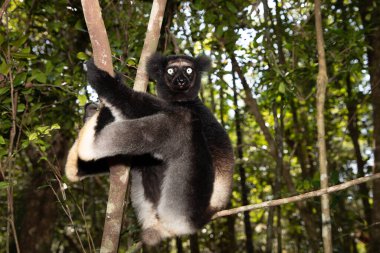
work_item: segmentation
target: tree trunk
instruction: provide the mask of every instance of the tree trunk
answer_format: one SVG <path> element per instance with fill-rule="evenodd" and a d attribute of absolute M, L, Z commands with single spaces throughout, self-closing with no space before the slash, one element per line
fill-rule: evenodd
<path fill-rule="evenodd" d="M 276 163 L 275 184 L 274 191 L 274 198 L 277 199 L 281 198 L 282 173 L 283 169 L 283 111 L 280 107 L 280 118 L 278 118 L 277 113 L 277 105 L 274 101 L 273 109 L 273 113 L 275 125 L 275 138 L 278 150 L 277 154 Z M 276 228 L 277 236 L 277 252 L 280 253 L 282 252 L 282 237 L 281 214 L 281 206 L 276 206 L 277 224 Z"/>
<path fill-rule="evenodd" d="M 242 147 L 243 143 L 242 136 L 241 123 L 240 114 L 237 101 L 237 95 L 234 68 L 232 72 L 233 81 L 233 85 L 235 114 L 235 121 L 237 141 L 237 153 L 239 161 L 238 166 L 240 178 L 240 183 L 242 199 L 242 205 L 248 205 L 249 201 L 248 200 L 248 193 L 247 195 L 248 190 L 246 184 L 246 174 L 244 166 L 242 165 L 243 155 L 243 149 Z M 244 212 L 244 224 L 246 239 L 246 243 L 245 247 L 247 253 L 251 253 L 254 252 L 253 241 L 252 242 L 253 237 L 253 233 L 252 226 L 250 220 L 250 212 Z"/>
<path fill-rule="evenodd" d="M 374 129 L 373 128 L 374 150 L 374 173 L 380 172 L 380 66 L 380 5 L 378 1 L 374 0 L 369 0 L 365 1 L 358 1 L 358 4 L 362 21 L 365 31 L 365 38 L 367 45 L 368 67 L 369 71 L 372 95 L 373 117 Z M 369 251 L 373 253 L 380 252 L 380 180 L 375 180 L 373 183 L 373 197 L 372 222 L 370 225 L 370 240 Z"/>
<path fill-rule="evenodd" d="M 318 59 L 319 69 L 317 79 L 317 118 L 318 140 L 317 144 L 318 146 L 318 154 L 320 173 L 321 189 L 328 188 L 328 174 L 325 135 L 324 112 L 324 108 L 326 92 L 326 88 L 328 80 L 325 56 L 323 32 L 322 28 L 321 5 L 320 0 L 315 0 L 314 4 L 315 20 L 317 43 Z M 329 200 L 329 195 L 326 194 L 321 196 L 322 225 L 322 234 L 324 249 L 324 253 L 332 253 L 331 223 Z"/>
<path fill-rule="evenodd" d="M 359 138 L 360 132 L 358 128 L 357 121 L 358 121 L 357 116 L 357 108 L 358 102 L 353 97 L 351 86 L 350 76 L 348 73 L 346 78 L 347 92 L 347 96 L 348 98 L 346 102 L 346 106 L 348 111 L 348 126 L 349 134 L 353 144 L 357 163 L 358 177 L 362 177 L 365 176 L 364 168 L 365 162 L 362 156 L 359 142 Z M 366 184 L 361 184 L 357 187 L 359 187 L 359 192 L 360 198 L 362 202 L 364 210 L 365 218 L 367 225 L 371 224 L 371 207 L 369 201 L 369 190 Z"/>
<path fill-rule="evenodd" d="M 194 235 L 190 235 L 190 252 L 193 253 L 200 253 L 198 238 L 198 235 L 196 234 L 192 234 Z"/>
<path fill-rule="evenodd" d="M 176 237 L 176 243 L 177 253 L 183 253 L 183 250 L 182 241 L 180 237 Z"/>

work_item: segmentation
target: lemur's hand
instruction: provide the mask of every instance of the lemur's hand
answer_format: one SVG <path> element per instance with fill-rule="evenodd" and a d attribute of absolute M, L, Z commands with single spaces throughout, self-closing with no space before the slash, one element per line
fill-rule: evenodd
<path fill-rule="evenodd" d="M 103 92 L 100 90 L 104 89 L 109 88 L 107 89 L 114 88 L 111 86 L 115 83 L 115 79 L 106 72 L 100 69 L 95 65 L 94 60 L 92 57 L 91 59 L 86 62 L 87 72 L 87 77 L 88 81 L 93 88 L 99 93 Z"/>
<path fill-rule="evenodd" d="M 99 107 L 98 104 L 97 104 L 93 102 L 89 102 L 91 103 L 87 103 L 84 108 L 85 112 L 83 117 L 83 121 L 84 123 L 88 121 L 98 110 Z"/>

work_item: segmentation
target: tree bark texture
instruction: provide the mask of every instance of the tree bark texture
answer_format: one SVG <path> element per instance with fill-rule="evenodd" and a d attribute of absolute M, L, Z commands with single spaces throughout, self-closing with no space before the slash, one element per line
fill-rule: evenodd
<path fill-rule="evenodd" d="M 105 224 L 103 233 L 102 244 L 100 253 L 117 252 L 122 221 L 124 203 L 129 177 L 129 168 L 123 165 L 111 163 L 110 174 L 110 188 L 106 214 Z M 108 39 L 99 4 L 98 0 L 82 0 L 82 6 L 92 45 L 95 63 L 98 67 L 106 71 L 111 75 L 114 75 L 112 63 L 112 57 Z M 148 77 L 145 68 L 148 57 L 156 51 L 158 40 L 166 3 L 166 0 L 155 0 L 153 3 L 143 48 L 134 85 L 134 89 L 140 91 L 145 91 L 148 83 Z"/>
<path fill-rule="evenodd" d="M 321 189 L 325 189 L 328 188 L 328 174 L 327 161 L 325 137 L 324 108 L 326 92 L 326 88 L 328 80 L 325 56 L 321 11 L 321 4 L 320 0 L 314 0 L 315 23 L 317 42 L 318 59 L 319 69 L 317 79 L 317 92 L 316 96 L 317 104 L 317 123 L 318 139 L 317 143 L 318 147 L 318 155 L 320 171 L 320 175 Z M 330 215 L 329 196 L 326 194 L 321 196 L 322 224 L 322 235 L 324 250 L 325 253 L 332 253 L 331 219 Z"/>
<path fill-rule="evenodd" d="M 103 234 L 100 252 L 107 253 L 116 252 L 118 248 L 121 226 L 122 222 L 125 194 L 128 183 L 129 175 L 129 168 L 123 165 L 114 164 L 116 165 L 110 166 L 110 186 L 106 212 L 105 223 L 103 230 Z M 99 4 L 98 0 L 81 0 L 83 11 L 93 50 L 94 63 L 101 69 L 107 72 L 112 76 L 114 76 L 111 51 Z"/>

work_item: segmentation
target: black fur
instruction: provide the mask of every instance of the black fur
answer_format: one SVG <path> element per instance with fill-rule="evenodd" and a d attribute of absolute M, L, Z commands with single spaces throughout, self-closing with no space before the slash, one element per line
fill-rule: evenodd
<path fill-rule="evenodd" d="M 98 173 L 102 169 L 109 170 L 105 160 L 112 156 L 118 157 L 120 162 L 132 164 L 132 170 L 140 173 L 146 200 L 154 205 L 158 220 L 164 219 L 157 208 L 163 200 L 163 190 L 166 189 L 166 198 L 173 197 L 173 201 L 165 212 L 169 212 L 174 208 L 181 208 L 185 211 L 180 217 L 185 217 L 189 224 L 188 232 L 176 232 L 171 229 L 171 233 L 192 233 L 194 228 L 200 228 L 209 221 L 213 213 L 227 203 L 231 186 L 233 163 L 233 154 L 231 145 L 227 134 L 212 114 L 199 99 L 198 94 L 200 88 L 202 72 L 209 70 L 211 63 L 209 58 L 202 56 L 195 58 L 187 56 L 163 56 L 155 53 L 148 61 L 147 70 L 151 78 L 157 81 L 157 88 L 158 98 L 148 94 L 134 91 L 123 84 L 121 76 L 112 77 L 105 72 L 97 68 L 92 60 L 87 64 L 89 82 L 105 103 L 98 116 L 95 128 L 95 142 L 99 147 L 100 156 L 89 162 L 78 161 L 79 175 Z M 226 193 L 221 197 L 223 202 L 217 207 L 211 206 L 210 200 L 213 194 L 213 188 L 216 177 L 225 177 Z M 143 240 L 149 244 L 155 244 L 159 238 L 166 237 L 165 233 L 154 227 L 148 227 L 143 234 Z M 115 110 L 124 116 L 123 120 L 118 119 L 111 113 Z M 166 227 L 175 226 L 175 216 Z M 178 189 L 165 188 L 169 183 Z M 91 165 L 95 169 L 90 172 Z M 181 160 L 181 165 L 175 162 Z M 132 202 L 140 200 L 134 200 L 132 195 Z"/>

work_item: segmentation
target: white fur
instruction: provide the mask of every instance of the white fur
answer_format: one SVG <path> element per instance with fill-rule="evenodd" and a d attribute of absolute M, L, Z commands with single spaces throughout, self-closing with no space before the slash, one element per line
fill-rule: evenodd
<path fill-rule="evenodd" d="M 95 135 L 95 127 L 97 122 L 98 114 L 100 113 L 96 113 L 88 120 L 80 131 L 78 141 L 78 154 L 79 158 L 85 161 L 95 160 L 98 156 L 97 152 L 96 154 L 96 149 L 94 149 Z"/>
<path fill-rule="evenodd" d="M 78 175 L 78 162 L 77 164 L 78 156 L 78 141 L 76 140 L 73 145 L 68 154 L 68 155 L 65 168 L 65 174 L 69 181 L 76 182 L 80 180 L 80 178 Z"/>
<path fill-rule="evenodd" d="M 231 179 L 228 177 L 221 175 L 217 172 L 213 186 L 213 190 L 210 202 L 210 206 L 215 209 L 220 210 L 224 208 L 226 206 L 229 199 L 231 186 Z"/>
<path fill-rule="evenodd" d="M 126 119 L 121 111 L 112 105 L 111 103 L 107 102 L 107 100 L 103 100 L 105 107 L 109 108 L 111 112 L 111 114 L 115 117 L 115 121 L 120 121 Z"/>
<path fill-rule="evenodd" d="M 168 168 L 168 171 L 165 173 L 171 174 L 171 176 L 165 176 L 162 185 L 161 197 L 157 208 L 158 214 L 163 228 L 173 234 L 177 235 L 188 234 L 192 233 L 196 231 L 189 221 L 186 215 L 189 211 L 188 209 L 189 207 L 185 205 L 179 205 L 182 203 L 173 203 L 173 194 L 176 194 L 173 189 L 178 189 L 174 182 L 169 181 L 173 178 L 173 173 L 176 174 L 175 170 L 179 170 L 178 168 L 174 168 Z M 180 197 L 183 193 L 181 192 L 176 192 Z M 187 201 L 183 201 L 184 203 Z"/>
<path fill-rule="evenodd" d="M 138 218 L 144 229 L 157 226 L 158 224 L 157 214 L 154 208 L 152 203 L 145 198 L 143 185 L 142 181 L 142 177 L 140 172 L 132 170 L 131 173 L 131 193 L 132 205 L 137 211 Z"/>

